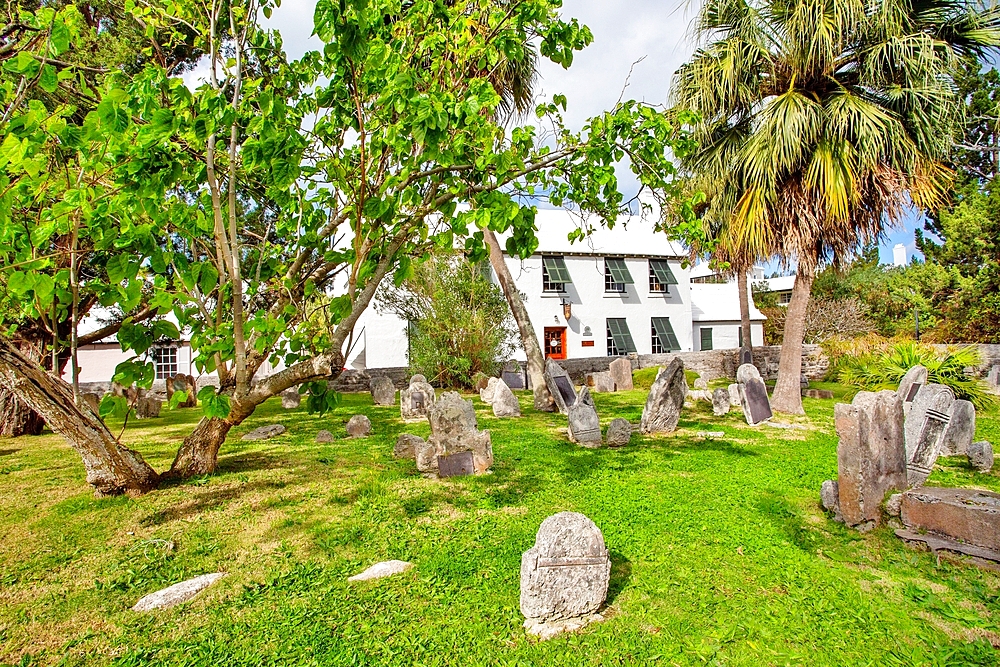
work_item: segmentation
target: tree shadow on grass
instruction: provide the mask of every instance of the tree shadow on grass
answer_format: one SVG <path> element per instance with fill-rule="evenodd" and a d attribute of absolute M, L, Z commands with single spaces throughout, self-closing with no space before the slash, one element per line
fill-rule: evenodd
<path fill-rule="evenodd" d="M 762 493 L 757 503 L 756 507 L 765 518 L 782 531 L 790 542 L 806 553 L 814 556 L 821 537 L 816 530 L 809 526 L 802 516 L 800 510 L 788 501 L 786 497 L 775 491 L 771 490 Z"/>
<path fill-rule="evenodd" d="M 218 474 L 237 473 L 271 469 L 280 461 L 279 457 L 274 456 L 263 452 L 249 452 L 238 454 L 230 454 L 219 459 L 216 470 Z"/>
<path fill-rule="evenodd" d="M 241 484 L 237 486 L 213 488 L 197 492 L 173 506 L 156 511 L 139 520 L 139 524 L 145 526 L 154 526 L 192 516 L 208 510 L 216 509 L 245 494 L 260 491 L 268 491 L 283 488 L 283 483 L 270 481 L 260 481 L 247 484 Z M 177 485 L 183 486 L 183 482 Z"/>
<path fill-rule="evenodd" d="M 606 601 L 606 605 L 611 605 L 622 591 L 626 588 L 632 577 L 632 565 L 630 560 L 622 553 L 615 551 L 610 551 L 610 556 L 612 567 L 610 575 L 610 579 Z"/>
<path fill-rule="evenodd" d="M 20 451 L 19 449 L 0 449 L 0 457 L 5 456 L 11 455 Z"/>

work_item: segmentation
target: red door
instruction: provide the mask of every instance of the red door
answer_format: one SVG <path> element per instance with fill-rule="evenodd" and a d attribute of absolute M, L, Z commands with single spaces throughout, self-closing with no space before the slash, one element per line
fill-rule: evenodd
<path fill-rule="evenodd" d="M 552 358 L 557 360 L 566 359 L 566 327 L 546 327 L 544 330 L 544 352 L 546 358 Z"/>

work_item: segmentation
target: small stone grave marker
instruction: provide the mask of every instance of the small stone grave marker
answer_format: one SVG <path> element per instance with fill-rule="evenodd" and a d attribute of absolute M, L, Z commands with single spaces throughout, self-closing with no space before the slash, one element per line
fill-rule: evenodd
<path fill-rule="evenodd" d="M 447 456 L 437 456 L 438 470 L 439 477 L 465 476 L 474 474 L 474 460 L 472 451 L 467 451 L 454 454 Z"/>
<path fill-rule="evenodd" d="M 560 413 L 568 414 L 570 408 L 576 401 L 576 393 L 571 380 L 565 370 L 556 362 L 550 358 L 546 360 L 545 370 L 544 374 L 547 386 Z"/>
<path fill-rule="evenodd" d="M 625 357 L 619 357 L 611 362 L 609 366 L 609 373 L 611 374 L 615 387 L 615 391 L 629 391 L 634 389 L 631 361 Z"/>
<path fill-rule="evenodd" d="M 297 389 L 298 388 L 291 388 L 281 393 L 281 400 L 282 408 L 287 409 L 295 409 L 301 406 L 301 397 Z"/>
<path fill-rule="evenodd" d="M 683 363 L 679 357 L 674 357 L 668 366 L 659 371 L 647 397 L 639 427 L 640 433 L 647 434 L 659 432 L 672 432 L 676 430 L 682 408 L 688 392 Z"/>
<path fill-rule="evenodd" d="M 371 394 L 375 405 L 382 406 L 391 406 L 395 404 L 395 397 L 396 391 L 395 386 L 391 378 L 385 375 L 377 375 L 371 378 L 370 385 Z"/>

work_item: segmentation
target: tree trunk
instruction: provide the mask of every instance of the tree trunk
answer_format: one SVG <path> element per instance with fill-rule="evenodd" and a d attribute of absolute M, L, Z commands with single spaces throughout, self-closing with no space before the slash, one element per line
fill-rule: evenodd
<path fill-rule="evenodd" d="M 80 409 L 74 402 L 71 389 L 64 381 L 51 375 L 23 355 L 8 341 L 0 339 L 0 384 L 41 415 L 53 431 L 63 436 L 81 456 L 87 472 L 87 482 L 93 486 L 97 496 L 126 494 L 139 495 L 155 488 L 159 478 L 157 474 L 143 459 L 141 455 L 121 445 L 102 421 L 87 408 Z"/>
<path fill-rule="evenodd" d="M 814 278 L 814 267 L 800 259 L 797 275 L 793 288 L 791 301 L 788 305 L 779 364 L 778 378 L 772 397 L 772 408 L 776 411 L 791 414 L 804 414 L 800 387 L 802 351 L 807 307 Z"/>
<path fill-rule="evenodd" d="M 213 473 L 216 469 L 219 451 L 232 427 L 243 421 L 244 417 L 238 421 L 231 421 L 232 413 L 225 419 L 203 417 L 192 433 L 183 440 L 169 471 L 164 474 L 165 478 L 181 479 L 193 476 Z"/>
<path fill-rule="evenodd" d="M 545 359 L 534 330 L 527 311 L 504 259 L 503 254 L 495 234 L 490 229 L 483 229 L 483 234 L 489 249 L 491 264 L 497 276 L 519 330 L 522 343 L 527 359 L 527 368 L 533 390 L 534 406 L 536 410 L 547 412 L 555 412 L 556 406 L 546 384 L 544 375 Z"/>
<path fill-rule="evenodd" d="M 18 437 L 26 435 L 36 436 L 41 434 L 45 423 L 41 416 L 12 392 L 0 386 L 0 436 L 7 437 Z M 36 364 L 43 366 L 48 359 L 44 352 L 44 344 L 32 344 L 28 341 L 20 340 L 8 343 L 16 348 L 21 354 Z"/>
<path fill-rule="evenodd" d="M 750 319 L 749 305 L 748 286 L 747 276 L 746 272 L 741 271 L 738 275 L 738 282 L 741 324 L 743 343 L 741 347 L 752 350 L 753 346 Z"/>

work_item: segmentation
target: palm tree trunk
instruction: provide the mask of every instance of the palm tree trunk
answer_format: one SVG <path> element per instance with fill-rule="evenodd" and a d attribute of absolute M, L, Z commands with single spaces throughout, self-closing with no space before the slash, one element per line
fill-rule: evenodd
<path fill-rule="evenodd" d="M 778 378 L 772 397 L 772 407 L 774 411 L 792 414 L 805 414 L 802 404 L 800 380 L 801 374 L 802 351 L 807 307 L 815 274 L 815 269 L 811 262 L 800 259 L 796 279 L 793 287 L 791 300 L 788 306 L 780 358 Z"/>
<path fill-rule="evenodd" d="M 491 264 L 497 276 L 519 330 L 523 348 L 527 359 L 527 368 L 533 390 L 534 406 L 537 411 L 554 412 L 556 408 L 555 403 L 547 387 L 544 374 L 545 360 L 526 308 L 517 289 L 513 278 L 506 264 L 498 241 L 494 233 L 488 229 L 483 229 L 483 234 L 489 250 Z"/>
<path fill-rule="evenodd" d="M 741 347 L 752 350 L 753 346 L 752 341 L 747 283 L 747 274 L 741 271 L 738 275 L 738 282 L 742 337 L 743 343 Z"/>

